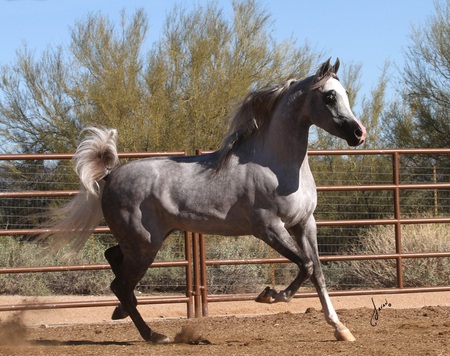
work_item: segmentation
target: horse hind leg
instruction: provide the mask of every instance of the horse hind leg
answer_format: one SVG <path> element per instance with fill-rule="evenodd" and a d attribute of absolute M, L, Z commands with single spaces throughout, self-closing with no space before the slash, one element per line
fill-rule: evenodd
<path fill-rule="evenodd" d="M 167 343 L 171 341 L 167 336 L 154 332 L 145 322 L 137 309 L 137 300 L 134 294 L 134 289 L 147 270 L 157 253 L 147 254 L 142 250 L 130 257 L 125 256 L 119 246 L 116 246 L 106 250 L 105 255 L 116 277 L 111 284 L 111 289 L 121 303 L 115 310 L 113 314 L 113 318 L 122 318 L 130 316 L 141 336 L 145 340 L 154 343 Z"/>
<path fill-rule="evenodd" d="M 116 276 L 120 266 L 122 264 L 124 256 L 121 249 L 119 245 L 116 245 L 106 250 L 104 254 L 106 258 L 110 265 L 113 272 Z M 112 320 L 117 320 L 124 319 L 129 316 L 128 312 L 119 301 L 119 305 L 115 308 L 111 317 Z M 137 306 L 137 300 L 134 296 L 134 305 Z"/>

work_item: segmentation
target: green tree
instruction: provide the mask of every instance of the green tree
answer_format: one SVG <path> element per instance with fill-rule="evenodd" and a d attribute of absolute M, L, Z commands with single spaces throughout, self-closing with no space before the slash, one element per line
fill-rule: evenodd
<path fill-rule="evenodd" d="M 292 40 L 279 43 L 272 36 L 270 15 L 254 0 L 233 1 L 233 15 L 228 19 L 214 1 L 204 7 L 196 6 L 191 12 L 177 6 L 168 16 L 159 41 L 149 51 L 144 47 L 148 28 L 148 18 L 142 9 L 129 16 L 122 11 L 120 23 L 116 24 L 101 14 L 91 14 L 74 24 L 70 32 L 71 38 L 70 47 L 49 48 L 39 57 L 26 47 L 19 50 L 16 63 L 0 68 L 0 132 L 1 148 L 4 153 L 57 153 L 74 151 L 82 128 L 93 124 L 117 128 L 119 132 L 119 151 L 151 151 L 174 150 L 217 149 L 226 131 L 226 118 L 235 103 L 251 90 L 293 77 L 301 78 L 311 73 L 313 66 L 317 66 L 321 56 L 306 44 L 299 46 Z M 0 167 L 3 172 L 10 172 L 7 178 L 0 182 L 7 189 L 34 189 L 36 181 L 45 182 L 45 189 L 74 189 L 67 183 L 75 178 L 71 171 L 70 162 L 64 161 L 29 166 L 14 161 Z"/>
<path fill-rule="evenodd" d="M 450 0 L 435 1 L 435 13 L 429 17 L 425 24 L 412 30 L 410 37 L 410 44 L 404 52 L 405 63 L 401 76 L 401 83 L 399 89 L 402 101 L 392 103 L 389 108 L 383 116 L 383 120 L 385 128 L 383 134 L 386 145 L 395 147 L 408 148 L 445 148 L 450 147 L 450 123 L 448 119 L 450 115 Z M 425 156 L 409 155 L 403 157 L 401 164 L 403 170 L 402 175 L 403 179 L 412 182 L 448 182 L 448 168 L 450 164 L 449 155 L 431 155 Z M 408 200 L 411 210 L 430 211 L 434 210 L 434 198 L 432 190 L 419 192 L 405 192 L 404 201 Z M 449 211 L 446 207 L 450 194 L 445 190 L 439 190 L 439 211 L 443 214 Z"/>
<path fill-rule="evenodd" d="M 13 66 L 6 66 L 1 69 L 0 78 L 0 134 L 2 147 L 16 153 L 51 152 L 64 152 L 75 145 L 77 135 L 73 134 L 80 129 L 79 122 L 74 109 L 75 102 L 67 93 L 67 78 L 71 68 L 65 63 L 63 50 L 59 47 L 55 49 L 47 49 L 40 59 L 35 59 L 34 55 L 26 46 L 18 52 L 17 61 Z"/>
<path fill-rule="evenodd" d="M 87 18 L 76 23 L 71 32 L 72 41 L 70 47 L 74 71 L 69 90 L 69 94 L 82 110 L 79 114 L 80 126 L 86 126 L 93 124 L 116 128 L 119 131 L 121 150 L 128 151 L 147 150 L 151 148 L 147 140 L 148 133 L 151 128 L 147 115 L 144 98 L 148 95 L 142 78 L 145 65 L 142 52 L 148 26 L 148 20 L 146 14 L 141 10 L 137 10 L 131 19 L 127 18 L 125 12 L 121 13 L 120 31 L 115 31 L 115 24 L 107 18 L 99 14 L 86 16 Z"/>
<path fill-rule="evenodd" d="M 394 103 L 384 117 L 389 129 L 385 133 L 385 137 L 388 144 L 398 147 L 450 147 L 450 126 L 448 118 L 450 113 L 450 0 L 435 3 L 435 14 L 431 16 L 426 24 L 413 30 L 410 38 L 411 42 L 405 52 L 406 64 L 401 74 L 402 80 L 400 91 L 403 99 L 403 103 Z"/>
<path fill-rule="evenodd" d="M 306 43 L 303 47 L 297 47 L 293 41 L 277 43 L 270 34 L 270 17 L 255 1 L 235 2 L 233 4 L 234 11 L 232 21 L 227 21 L 220 10 L 212 3 L 205 8 L 197 7 L 192 13 L 188 13 L 182 8 L 177 7 L 167 19 L 164 29 L 162 39 L 150 54 L 150 64 L 145 76 L 150 94 L 148 98 L 151 115 L 160 136 L 155 139 L 164 150 L 173 147 L 216 149 L 226 130 L 224 117 L 231 111 L 234 104 L 254 88 L 272 84 L 293 77 L 305 77 L 319 58 Z"/>
<path fill-rule="evenodd" d="M 295 41 L 276 42 L 272 36 L 270 15 L 254 0 L 233 1 L 233 14 L 231 19 L 226 18 L 215 1 L 205 7 L 197 6 L 190 12 L 178 6 L 169 14 L 160 40 L 146 53 L 144 47 L 149 21 L 143 10 L 138 10 L 129 18 L 123 11 L 119 27 L 102 14 L 91 14 L 71 28 L 71 43 L 69 48 L 49 48 L 38 60 L 27 47 L 20 51 L 16 63 L 2 68 L 0 74 L 0 133 L 8 150 L 15 152 L 55 152 L 74 151 L 81 128 L 93 124 L 114 127 L 120 132 L 119 151 L 186 150 L 192 153 L 195 148 L 216 149 L 226 130 L 224 119 L 231 110 L 233 104 L 254 88 L 278 82 L 294 76 L 303 77 L 310 73 L 312 65 L 317 65 L 320 56 L 307 45 L 297 46 Z"/>

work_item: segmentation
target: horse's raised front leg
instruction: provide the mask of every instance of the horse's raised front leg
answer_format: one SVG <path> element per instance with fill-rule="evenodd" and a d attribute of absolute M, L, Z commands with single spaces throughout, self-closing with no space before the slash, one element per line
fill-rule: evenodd
<path fill-rule="evenodd" d="M 303 282 L 311 276 L 313 270 L 311 259 L 305 253 L 301 242 L 305 239 L 297 239 L 297 242 L 292 238 L 290 233 L 280 224 L 267 228 L 264 235 L 260 237 L 274 249 L 282 255 L 298 265 L 299 269 L 299 273 L 290 285 L 285 289 L 279 292 L 267 286 L 258 296 L 255 300 L 256 302 L 267 303 L 289 302 L 294 296 Z M 296 234 L 303 234 L 304 229 L 300 226 L 293 232 Z"/>
<path fill-rule="evenodd" d="M 299 269 L 299 273 L 293 281 L 287 288 L 283 290 L 278 292 L 274 289 L 267 287 L 261 292 L 255 300 L 256 302 L 272 304 L 282 302 L 290 302 L 300 287 L 302 283 L 310 277 L 312 268 L 303 264 L 298 264 Z"/>
<path fill-rule="evenodd" d="M 141 253 L 130 258 L 125 257 L 120 248 L 117 246 L 106 251 L 105 255 L 116 277 L 111 284 L 111 289 L 119 300 L 120 304 L 115 310 L 113 314 L 113 318 L 123 318 L 129 315 L 144 340 L 154 343 L 167 343 L 171 341 L 167 336 L 154 332 L 146 323 L 136 308 L 137 304 L 137 300 L 134 294 L 134 289 L 147 270 L 153 259 L 150 254 Z"/>

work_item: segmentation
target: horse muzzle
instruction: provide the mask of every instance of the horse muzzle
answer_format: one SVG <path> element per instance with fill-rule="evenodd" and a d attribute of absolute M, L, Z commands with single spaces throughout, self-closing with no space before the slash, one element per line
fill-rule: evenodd
<path fill-rule="evenodd" d="M 365 142 L 366 138 L 366 129 L 359 121 L 355 120 L 354 125 L 356 124 L 356 127 L 354 127 L 352 132 L 350 136 L 346 140 L 349 146 L 355 147 L 360 145 Z"/>

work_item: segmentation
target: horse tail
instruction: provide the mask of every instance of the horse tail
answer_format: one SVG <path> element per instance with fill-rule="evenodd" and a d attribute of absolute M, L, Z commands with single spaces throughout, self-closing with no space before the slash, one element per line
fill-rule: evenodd
<path fill-rule="evenodd" d="M 50 251 L 56 254 L 68 245 L 70 246 L 65 253 L 66 258 L 79 252 L 103 217 L 101 202 L 104 180 L 110 173 L 113 168 L 118 165 L 119 161 L 116 144 L 117 138 L 117 131 L 113 129 L 91 127 L 83 130 L 83 132 L 90 132 L 89 136 L 85 137 L 79 145 L 74 156 L 75 169 L 80 180 L 81 186 L 79 193 L 70 201 L 61 208 L 50 211 L 47 216 L 51 226 L 48 230 L 38 237 L 39 242 L 44 242 Z"/>

